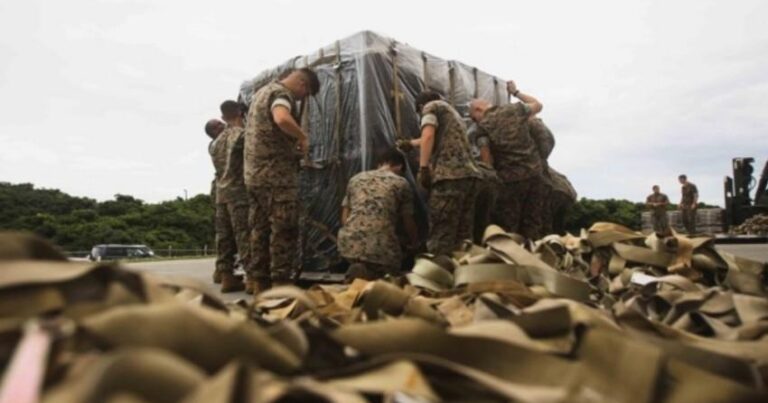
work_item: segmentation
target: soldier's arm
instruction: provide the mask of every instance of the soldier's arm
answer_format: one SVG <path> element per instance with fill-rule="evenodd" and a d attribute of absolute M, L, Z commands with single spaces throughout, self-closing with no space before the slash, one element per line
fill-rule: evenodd
<path fill-rule="evenodd" d="M 695 209 L 697 207 L 699 196 L 697 188 L 694 185 L 693 192 L 693 199 L 692 203 L 691 208 Z"/>
<path fill-rule="evenodd" d="M 535 115 L 539 113 L 543 110 L 543 105 L 537 99 L 530 95 L 523 93 L 517 89 L 516 84 L 511 80 L 507 82 L 507 86 L 508 94 L 515 97 L 527 105 L 530 110 L 530 115 Z"/>
<path fill-rule="evenodd" d="M 477 128 L 477 138 L 476 142 L 478 149 L 479 147 L 481 161 L 490 167 L 493 167 L 493 158 L 490 147 L 490 142 L 486 132 L 481 128 Z"/>
<path fill-rule="evenodd" d="M 307 136 L 291 115 L 289 108 L 282 105 L 277 105 L 272 108 L 272 116 L 275 123 L 283 132 L 298 141 L 301 141 L 307 138 Z"/>
<path fill-rule="evenodd" d="M 420 140 L 420 161 L 419 159 L 420 168 L 429 166 L 429 161 L 430 161 L 434 145 L 435 129 L 435 125 L 428 124 L 423 126 L 421 133 Z"/>
<path fill-rule="evenodd" d="M 480 157 L 482 161 L 490 167 L 493 167 L 493 157 L 490 150 L 490 147 L 487 145 L 480 147 Z"/>

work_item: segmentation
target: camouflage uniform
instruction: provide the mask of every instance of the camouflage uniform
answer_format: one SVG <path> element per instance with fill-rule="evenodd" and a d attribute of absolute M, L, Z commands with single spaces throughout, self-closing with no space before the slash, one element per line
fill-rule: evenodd
<path fill-rule="evenodd" d="M 241 265 L 247 270 L 250 259 L 250 251 L 248 217 L 249 206 L 243 176 L 243 162 L 244 128 L 236 126 L 228 126 L 220 135 L 226 157 L 224 169 L 218 181 L 216 194 L 217 204 L 222 204 L 226 206 L 221 213 L 217 212 L 217 216 L 221 215 L 220 219 L 231 223 L 231 232 L 228 236 L 234 238 Z M 233 243 L 228 240 L 223 242 L 227 247 Z"/>
<path fill-rule="evenodd" d="M 297 110 L 292 93 L 280 83 L 272 82 L 263 87 L 254 94 L 250 107 L 245 131 L 244 176 L 250 206 L 249 219 L 251 230 L 251 260 L 248 272 L 253 274 L 253 279 L 265 280 L 290 281 L 296 273 L 298 249 L 298 196 L 299 158 L 296 141 L 281 131 L 272 118 L 272 108 L 278 104 L 287 107 L 295 117 Z"/>
<path fill-rule="evenodd" d="M 568 209 L 576 203 L 578 195 L 571 183 L 566 176 L 552 168 L 548 167 L 548 173 L 553 185 L 549 200 L 548 206 L 552 216 L 552 233 L 564 234 L 565 230 L 565 215 Z"/>
<path fill-rule="evenodd" d="M 480 181 L 478 181 L 474 223 L 474 240 L 477 245 L 481 243 L 486 228 L 493 223 L 492 216 L 497 204 L 498 194 L 501 184 L 495 170 L 491 167 L 482 162 L 477 163 L 481 176 Z"/>
<path fill-rule="evenodd" d="M 478 125 L 478 138 L 487 137 L 497 173 L 503 184 L 500 189 L 495 220 L 507 231 L 519 233 L 529 238 L 536 239 L 540 236 L 542 207 L 544 202 L 542 177 L 543 165 L 536 144 L 530 136 L 527 122 L 530 115 L 530 108 L 523 102 L 489 108 Z"/>
<path fill-rule="evenodd" d="M 213 197 L 215 205 L 215 220 L 214 220 L 216 236 L 215 237 L 217 256 L 215 264 L 215 271 L 218 273 L 233 273 L 235 264 L 235 256 L 237 252 L 236 238 L 233 229 L 226 202 L 219 201 L 219 191 L 221 178 L 226 167 L 226 140 L 222 133 L 209 145 L 209 150 L 215 170 L 215 179 L 212 188 Z"/>
<path fill-rule="evenodd" d="M 528 120 L 529 133 L 535 144 L 542 161 L 547 161 L 555 145 L 555 139 L 552 133 L 539 117 Z"/>
<path fill-rule="evenodd" d="M 696 185 L 690 182 L 689 182 L 682 186 L 682 196 L 681 205 L 682 203 L 681 211 L 682 221 L 687 233 L 692 234 L 696 232 L 696 208 L 691 208 L 689 207 L 698 196 L 698 191 Z"/>
<path fill-rule="evenodd" d="M 496 206 L 499 188 L 501 184 L 494 168 L 481 160 L 481 149 L 489 146 L 487 136 L 480 139 L 477 138 L 478 130 L 476 123 L 472 125 L 468 130 L 468 137 L 470 141 L 473 156 L 480 172 L 480 179 L 477 183 L 477 192 L 474 223 L 473 239 L 475 243 L 481 244 L 485 230 L 489 225 L 494 223 L 492 219 L 492 214 Z"/>
<path fill-rule="evenodd" d="M 542 188 L 541 199 L 543 202 L 543 206 L 541 210 L 541 226 L 540 235 L 544 235 L 551 234 L 556 232 L 554 227 L 555 213 L 561 203 L 563 198 L 554 193 L 554 183 L 549 172 L 548 158 L 551 154 L 555 145 L 555 139 L 552 133 L 539 117 L 533 117 L 528 120 L 529 133 L 536 146 L 542 165 Z"/>
<path fill-rule="evenodd" d="M 480 177 L 480 172 L 472 156 L 465 124 L 460 116 L 452 106 L 444 101 L 438 100 L 427 103 L 422 110 L 421 128 L 431 124 L 436 128 L 432 155 L 430 163 L 432 174 L 432 185 L 429 198 L 430 220 L 430 234 L 426 245 L 429 252 L 435 254 L 450 254 L 459 247 L 463 239 L 472 239 L 477 183 Z"/>
<path fill-rule="evenodd" d="M 669 229 L 669 225 L 666 206 L 657 206 L 655 207 L 651 207 L 651 215 L 653 230 L 658 234 L 667 234 Z M 660 193 L 659 194 L 653 193 L 646 198 L 646 203 L 669 203 L 669 200 L 666 194 Z"/>
<path fill-rule="evenodd" d="M 551 184 L 551 189 L 547 200 L 544 205 L 545 217 L 548 216 L 551 229 L 548 233 L 564 234 L 565 230 L 565 215 L 569 207 L 573 205 L 577 199 L 577 193 L 566 176 L 548 166 L 547 177 Z"/>
<path fill-rule="evenodd" d="M 544 205 L 541 209 L 541 229 L 540 234 L 543 236 L 556 233 L 554 228 L 555 224 L 555 202 L 554 181 L 548 169 L 542 174 L 542 196 L 544 201 Z"/>
<path fill-rule="evenodd" d="M 366 266 L 367 275 L 356 275 L 364 278 L 397 273 L 401 267 L 402 257 L 401 245 L 397 235 L 397 227 L 403 215 L 413 215 L 414 211 L 412 192 L 407 180 L 387 170 L 379 169 L 359 173 L 350 179 L 342 206 L 349 209 L 349 215 L 346 222 L 338 234 L 338 248 L 340 255 L 352 263 L 358 263 Z"/>

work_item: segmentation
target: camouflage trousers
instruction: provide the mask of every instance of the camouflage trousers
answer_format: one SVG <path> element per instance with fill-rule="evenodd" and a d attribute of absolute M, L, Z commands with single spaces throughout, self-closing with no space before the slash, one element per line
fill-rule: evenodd
<path fill-rule="evenodd" d="M 427 250 L 431 253 L 437 255 L 450 255 L 459 248 L 463 240 L 472 239 L 477 191 L 477 179 L 469 178 L 465 179 L 443 180 L 436 183 L 432 186 L 429 198 L 430 233 L 427 242 Z"/>
<path fill-rule="evenodd" d="M 542 216 L 545 200 L 543 196 L 544 188 L 540 175 L 527 179 L 502 183 L 500 190 L 495 217 L 495 221 L 508 232 L 517 233 L 531 239 L 537 239 L 541 238 Z"/>
<path fill-rule="evenodd" d="M 270 279 L 280 281 L 291 281 L 296 273 L 299 247 L 298 224 L 298 189 L 294 187 L 259 187 L 248 189 L 248 193 L 250 206 L 249 219 L 251 230 L 250 242 L 251 246 L 251 261 L 248 273 L 252 279 Z"/>
<path fill-rule="evenodd" d="M 568 196 L 560 192 L 552 191 L 549 195 L 549 202 L 544 205 L 548 208 L 548 214 L 550 218 L 551 230 L 549 233 L 564 235 L 566 231 L 565 220 L 568 210 L 576 202 Z M 549 234 L 547 233 L 542 233 L 542 236 Z"/>
<path fill-rule="evenodd" d="M 653 211 L 651 215 L 652 226 L 655 233 L 660 234 L 669 235 L 669 223 L 666 211 L 661 211 L 659 212 Z"/>
<path fill-rule="evenodd" d="M 473 239 L 475 243 L 482 244 L 482 239 L 486 228 L 493 223 L 492 216 L 493 212 L 496 207 L 500 183 L 494 172 L 491 176 L 485 176 L 478 182 L 474 221 Z"/>
<path fill-rule="evenodd" d="M 215 222 L 217 257 L 215 266 L 217 272 L 232 272 L 236 266 L 235 255 L 239 255 L 239 261 L 246 269 L 250 256 L 250 252 L 248 218 L 248 205 L 243 202 L 235 202 L 231 203 L 217 203 L 215 206 Z"/>
<path fill-rule="evenodd" d="M 696 219 L 697 213 L 696 209 L 692 209 L 688 208 L 689 209 L 681 209 L 681 216 L 683 225 L 687 233 L 690 234 L 696 233 Z"/>
<path fill-rule="evenodd" d="M 544 204 L 541 209 L 540 214 L 540 221 L 541 225 L 540 230 L 540 235 L 543 236 L 556 233 L 554 228 L 555 226 L 555 213 L 558 208 L 559 201 L 556 197 L 554 192 L 551 186 L 543 185 L 541 192 L 541 197 Z"/>

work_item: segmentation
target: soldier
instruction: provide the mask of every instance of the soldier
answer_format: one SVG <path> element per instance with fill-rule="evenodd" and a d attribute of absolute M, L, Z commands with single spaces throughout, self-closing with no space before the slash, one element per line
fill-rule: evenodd
<path fill-rule="evenodd" d="M 554 190 L 555 180 L 550 175 L 550 171 L 548 163 L 548 159 L 555 145 L 555 140 L 553 134 L 538 116 L 532 115 L 528 121 L 529 133 L 535 144 L 542 163 L 542 198 L 544 205 L 541 210 L 541 228 L 540 235 L 545 235 L 554 233 L 554 222 L 556 206 L 562 200 L 554 194 Z"/>
<path fill-rule="evenodd" d="M 678 179 L 682 186 L 681 190 L 682 194 L 681 201 L 679 207 L 681 213 L 683 224 L 688 234 L 692 234 L 696 232 L 696 215 L 698 200 L 698 191 L 696 185 L 688 181 L 687 176 L 683 174 L 678 176 Z"/>
<path fill-rule="evenodd" d="M 215 240 L 217 255 L 213 277 L 214 284 L 222 284 L 222 292 L 234 292 L 242 289 L 242 280 L 234 275 L 234 253 L 227 252 L 236 248 L 231 237 L 232 229 L 229 220 L 222 219 L 222 212 L 226 212 L 226 204 L 218 202 L 217 194 L 218 190 L 217 183 L 223 174 L 226 157 L 226 152 L 222 134 L 227 125 L 219 119 L 210 119 L 205 126 L 205 132 L 212 139 L 208 148 L 215 170 L 215 175 L 211 185 L 211 196 L 215 212 L 214 218 Z"/>
<path fill-rule="evenodd" d="M 544 207 L 548 212 L 551 217 L 550 221 L 552 226 L 551 233 L 560 234 L 565 234 L 565 217 L 569 208 L 577 202 L 577 193 L 568 178 L 550 166 L 548 169 L 548 177 L 552 184 L 551 190 L 549 194 L 548 203 L 546 201 Z"/>
<path fill-rule="evenodd" d="M 496 206 L 496 202 L 498 195 L 498 191 L 501 184 L 495 170 L 492 165 L 484 163 L 483 160 L 488 158 L 490 151 L 486 137 L 479 144 L 477 136 L 477 126 L 473 125 L 468 134 L 472 148 L 474 158 L 480 173 L 480 179 L 478 182 L 474 221 L 473 241 L 477 244 L 481 244 L 485 230 L 490 224 L 494 223 L 492 219 L 492 214 Z"/>
<path fill-rule="evenodd" d="M 223 292 L 241 291 L 245 288 L 241 278 L 233 276 L 233 268 L 237 265 L 234 258 L 236 253 L 243 268 L 247 269 L 250 255 L 248 220 L 248 207 L 247 196 L 243 180 L 243 151 L 244 133 L 242 112 L 239 104 L 231 99 L 221 104 L 222 119 L 226 122 L 227 126 L 216 141 L 214 159 L 219 175 L 216 188 L 216 215 L 217 241 L 217 273 L 219 273 Z"/>
<path fill-rule="evenodd" d="M 392 148 L 381 157 L 377 169 L 359 173 L 350 179 L 342 206 L 341 228 L 338 234 L 338 249 L 340 254 L 351 263 L 347 278 L 360 278 L 371 280 L 381 277 L 386 274 L 395 275 L 400 271 L 403 255 L 397 233 L 398 224 L 401 223 L 410 241 L 410 249 L 415 249 L 418 242 L 418 231 L 413 218 L 414 211 L 412 191 L 407 181 L 402 177 L 405 167 L 405 159 L 401 152 Z"/>
<path fill-rule="evenodd" d="M 224 122 L 218 119 L 210 119 L 206 124 L 204 130 L 211 140 L 209 143 L 208 148 L 209 155 L 213 156 L 213 148 L 214 142 L 227 125 Z M 211 189 L 210 193 L 211 199 L 215 206 L 216 178 L 215 176 L 211 183 Z"/>
<path fill-rule="evenodd" d="M 249 110 L 245 133 L 244 176 L 250 204 L 249 221 L 251 229 L 251 262 L 247 272 L 253 275 L 249 278 L 247 291 L 255 294 L 273 285 L 291 284 L 296 271 L 296 261 L 298 249 L 298 183 L 300 159 L 307 155 L 309 144 L 308 137 L 297 122 L 299 111 L 295 102 L 318 92 L 319 84 L 317 76 L 310 68 L 289 71 L 278 81 L 274 81 L 259 89 L 253 96 Z"/>
<path fill-rule="evenodd" d="M 536 239 L 540 236 L 541 226 L 541 210 L 543 206 L 542 161 L 534 142 L 529 133 L 528 124 L 529 118 L 542 110 L 542 104 L 532 96 L 521 93 L 511 80 L 507 84 L 508 93 L 520 99 L 522 102 L 499 106 L 494 106 L 488 101 L 476 99 L 471 102 L 470 113 L 473 120 L 477 123 L 479 132 L 478 138 L 488 143 L 490 152 L 484 155 L 484 161 L 494 166 L 502 183 L 499 194 L 496 221 L 508 231 L 518 233 L 531 239 Z"/>
<path fill-rule="evenodd" d="M 430 232 L 427 244 L 428 251 L 436 255 L 449 255 L 458 248 L 463 240 L 472 238 L 477 183 L 480 173 L 472 156 L 465 125 L 461 117 L 455 109 L 435 92 L 425 91 L 416 98 L 416 107 L 421 116 L 421 138 L 398 142 L 403 148 L 420 147 L 418 182 L 425 190 L 429 190 Z"/>
<path fill-rule="evenodd" d="M 652 226 L 656 234 L 666 236 L 671 235 L 666 211 L 669 204 L 669 200 L 666 194 L 661 193 L 658 185 L 652 186 L 653 193 L 646 198 L 646 206 L 651 210 Z"/>
<path fill-rule="evenodd" d="M 540 157 L 545 168 L 543 173 L 547 173 L 546 168 L 548 159 L 555 145 L 555 138 L 550 130 L 539 117 L 534 115 L 528 121 L 529 133 L 535 144 Z"/>

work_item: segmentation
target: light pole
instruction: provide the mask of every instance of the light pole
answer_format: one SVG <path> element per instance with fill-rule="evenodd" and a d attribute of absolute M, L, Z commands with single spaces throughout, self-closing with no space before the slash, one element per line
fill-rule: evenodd
<path fill-rule="evenodd" d="M 183 189 L 184 193 L 184 199 L 187 200 L 188 200 L 188 193 L 187 189 Z"/>

